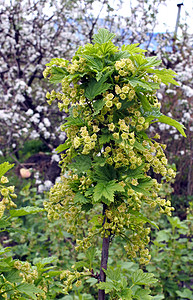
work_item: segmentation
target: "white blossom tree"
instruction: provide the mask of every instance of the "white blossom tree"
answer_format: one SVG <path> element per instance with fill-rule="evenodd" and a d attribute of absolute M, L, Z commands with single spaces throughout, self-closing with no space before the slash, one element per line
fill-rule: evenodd
<path fill-rule="evenodd" d="M 93 0 L 77 1 L 59 1 L 31 0 L 27 1 L 23 0 L 1 1 L 0 12 L 1 35 L 0 48 L 1 61 L 0 74 L 1 78 L 0 89 L 1 96 L 0 115 L 1 152 L 5 155 L 7 148 L 12 153 L 17 156 L 18 150 L 26 140 L 33 139 L 41 139 L 46 146 L 52 151 L 61 139 L 62 140 L 66 137 L 58 133 L 59 119 L 64 118 L 62 114 L 58 115 L 54 109 L 49 109 L 45 100 L 45 82 L 42 76 L 42 72 L 44 68 L 44 64 L 53 57 L 61 57 L 68 58 L 81 43 L 89 42 L 93 33 L 98 27 L 105 26 L 111 30 L 119 33 L 119 40 L 121 41 L 145 43 L 147 37 L 147 33 L 152 32 L 156 23 L 156 18 L 157 8 L 161 0 L 155 1 L 149 1 L 156 4 L 147 4 L 146 2 L 139 0 L 137 6 L 130 7 L 131 13 L 131 18 L 124 18 L 118 15 L 118 10 L 121 4 L 114 8 L 110 6 L 110 1 L 105 0 L 97 1 Z M 99 7 L 97 14 L 94 9 L 96 6 Z"/>

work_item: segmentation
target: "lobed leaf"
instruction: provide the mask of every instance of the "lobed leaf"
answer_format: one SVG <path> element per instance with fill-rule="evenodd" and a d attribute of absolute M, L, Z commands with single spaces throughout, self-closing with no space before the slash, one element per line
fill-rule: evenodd
<path fill-rule="evenodd" d="M 130 53 L 129 55 L 128 51 L 119 51 L 110 56 L 110 60 L 114 62 L 122 59 L 128 58 L 130 57 Z"/>
<path fill-rule="evenodd" d="M 73 118 L 73 113 L 72 115 L 70 111 L 70 116 L 64 119 L 68 121 L 62 126 L 66 126 L 64 127 L 69 126 L 67 127 L 72 126 L 74 125 L 75 126 L 83 126 L 84 124 L 84 120 L 81 120 L 83 119 L 79 117 L 79 116 L 75 118 L 74 116 Z"/>
<path fill-rule="evenodd" d="M 69 62 L 67 60 L 60 58 L 52 58 L 50 62 L 51 63 L 47 63 L 46 66 L 50 66 L 50 67 L 54 65 L 59 65 L 61 63 L 66 62 L 64 61 Z"/>
<path fill-rule="evenodd" d="M 97 96 L 103 93 L 111 87 L 111 84 L 107 83 L 104 83 L 102 79 L 101 79 L 98 81 L 96 81 L 93 77 L 89 82 L 87 86 L 85 88 L 85 97 L 89 99 L 90 100 L 92 100 Z"/>
<path fill-rule="evenodd" d="M 186 135 L 184 131 L 185 128 L 184 125 L 173 119 L 169 117 L 162 114 L 158 119 L 160 122 L 167 124 L 176 128 L 182 135 L 182 136 L 186 137 Z"/>
<path fill-rule="evenodd" d="M 4 174 L 12 168 L 13 168 L 14 164 L 10 164 L 9 162 L 5 162 L 1 164 L 0 165 L 0 179 L 3 175 L 4 177 Z"/>
<path fill-rule="evenodd" d="M 36 300 L 37 298 L 36 294 L 41 294 L 43 291 L 35 286 L 34 284 L 27 283 L 23 283 L 16 287 L 16 288 L 19 292 L 23 293 L 28 296 L 32 298 L 30 299 Z"/>
<path fill-rule="evenodd" d="M 114 167 L 110 165 L 107 164 L 103 166 L 98 165 L 94 167 L 94 172 L 93 179 L 97 181 L 98 182 L 103 181 L 107 182 L 105 181 L 111 181 L 115 179 L 116 177 L 116 171 Z"/>
<path fill-rule="evenodd" d="M 93 42 L 96 43 L 101 44 L 106 43 L 112 40 L 115 36 L 115 34 L 111 33 L 106 29 L 102 28 L 101 27 L 98 31 L 98 33 L 93 35 Z"/>
<path fill-rule="evenodd" d="M 178 291 L 180 290 L 176 291 L 176 292 L 179 297 L 180 295 L 180 298 L 185 298 L 193 300 L 193 294 L 191 290 L 187 288 L 186 288 L 182 291 Z"/>
<path fill-rule="evenodd" d="M 14 268 L 15 269 L 13 269 L 6 273 L 6 280 L 12 283 L 21 283 L 22 281 L 22 279 L 20 275 L 19 277 L 20 271 L 21 270 L 18 270 Z"/>
<path fill-rule="evenodd" d="M 36 207 L 26 206 L 27 207 L 23 207 L 19 209 L 13 209 L 9 211 L 11 216 L 14 217 L 18 217 L 27 215 L 41 212 L 45 211 L 45 209 Z"/>
<path fill-rule="evenodd" d="M 76 156 L 75 161 L 75 162 L 71 164 L 71 167 L 77 170 L 79 174 L 80 173 L 85 172 L 89 170 L 91 166 L 92 162 L 90 156 L 81 154 L 81 155 Z"/>
<path fill-rule="evenodd" d="M 145 81 L 141 79 L 136 77 L 131 77 L 133 78 L 128 78 L 128 82 L 130 83 L 132 87 L 137 88 L 135 87 L 139 87 L 148 91 L 152 91 L 152 87 Z"/>
<path fill-rule="evenodd" d="M 110 54 L 114 54 L 117 50 L 118 52 L 118 47 L 117 47 L 110 41 L 107 43 L 105 43 L 100 46 L 100 50 L 103 54 L 104 55 L 108 53 L 108 55 Z"/>
<path fill-rule="evenodd" d="M 55 256 L 50 256 L 52 257 L 48 257 L 41 259 L 43 258 L 35 258 L 33 262 L 36 266 L 37 264 L 39 268 L 40 266 L 41 268 L 48 264 L 50 264 L 57 261 L 59 259 Z"/>
<path fill-rule="evenodd" d="M 107 270 L 103 269 L 103 270 L 108 278 L 109 279 L 113 281 L 117 281 L 117 282 L 121 280 L 121 274 L 122 272 L 120 267 L 117 267 L 116 269 L 112 267 L 108 267 L 108 269 Z"/>
<path fill-rule="evenodd" d="M 90 199 L 89 199 L 85 197 L 84 196 L 84 195 L 79 192 L 75 195 L 74 200 L 75 204 L 85 204 L 90 202 Z"/>
<path fill-rule="evenodd" d="M 52 83 L 57 83 L 61 82 L 64 77 L 68 75 L 68 73 L 64 67 L 57 67 L 55 66 L 51 68 L 51 74 L 52 74 L 49 80 Z"/>
<path fill-rule="evenodd" d="M 141 300 L 152 300 L 153 298 L 154 297 L 150 295 L 150 291 L 151 292 L 149 289 L 143 289 L 139 288 L 135 293 L 135 295 L 134 295 L 136 299 Z"/>
<path fill-rule="evenodd" d="M 157 75 L 159 79 L 161 79 L 162 82 L 167 85 L 170 83 L 177 85 L 179 85 L 179 83 L 174 80 L 173 77 L 177 75 L 173 70 L 169 69 L 160 69 L 162 70 L 148 68 L 146 71 L 149 73 L 153 73 Z"/>
<path fill-rule="evenodd" d="M 133 273 L 131 277 L 133 284 L 138 285 L 146 285 L 153 284 L 157 282 L 157 279 L 154 278 L 154 274 L 152 273 L 146 273 L 144 272 L 140 269 L 138 270 Z"/>
<path fill-rule="evenodd" d="M 124 189 L 121 185 L 117 183 L 113 180 L 114 181 L 106 181 L 97 183 L 97 184 L 94 189 L 94 195 L 93 193 L 94 202 L 100 202 L 102 197 L 106 198 L 108 201 L 113 202 L 114 202 L 114 193 L 117 191 L 123 192 L 124 190 Z"/>
<path fill-rule="evenodd" d="M 87 60 L 87 64 L 92 70 L 101 71 L 102 71 L 103 67 L 103 62 L 100 58 L 91 56 L 92 55 L 80 55 Z"/>
<path fill-rule="evenodd" d="M 121 49 L 122 51 L 126 50 L 127 51 L 131 54 L 138 53 L 147 52 L 147 50 L 142 49 L 137 46 L 141 45 L 138 43 L 134 44 L 128 45 L 123 45 Z"/>
<path fill-rule="evenodd" d="M 104 106 L 105 105 L 105 101 L 102 99 L 98 99 L 100 100 L 96 100 L 93 104 L 93 107 L 95 111 L 94 114 L 95 115 L 99 114 L 101 110 Z"/>
<path fill-rule="evenodd" d="M 136 218 L 145 223 L 149 223 L 150 224 L 158 229 L 159 229 L 159 228 L 155 222 L 151 220 L 146 217 L 141 213 L 133 210 L 128 211 L 131 213 L 129 214 L 136 216 Z"/>
<path fill-rule="evenodd" d="M 54 150 L 58 153 L 60 153 L 69 148 L 70 148 L 70 147 L 72 143 L 68 140 L 63 144 L 61 144 Z"/>
<path fill-rule="evenodd" d="M 161 113 L 159 108 L 153 107 L 147 103 L 147 99 L 142 100 L 142 96 L 139 96 L 141 102 L 143 107 L 142 106 L 141 111 L 147 122 L 157 119 L 159 122 L 167 124 L 174 127 L 185 137 L 186 137 L 186 135 L 184 131 L 185 127 L 184 125 L 173 119 L 169 117 L 164 115 Z"/>
<path fill-rule="evenodd" d="M 106 281 L 108 282 L 101 282 L 98 284 L 97 285 L 98 289 L 103 290 L 105 290 L 105 293 L 109 293 L 114 290 L 114 284 L 112 282 Z"/>

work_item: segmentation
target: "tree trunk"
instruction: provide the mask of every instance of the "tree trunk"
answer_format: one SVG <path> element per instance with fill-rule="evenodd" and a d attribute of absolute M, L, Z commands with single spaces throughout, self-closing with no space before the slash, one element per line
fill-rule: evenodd
<path fill-rule="evenodd" d="M 110 238 L 110 234 L 108 237 L 104 237 L 103 239 L 102 250 L 101 261 L 100 272 L 100 276 L 99 278 L 100 282 L 105 282 L 106 280 L 106 276 L 103 270 L 103 269 L 107 269 L 108 257 L 109 250 Z M 105 290 L 99 290 L 98 293 L 98 300 L 105 300 Z M 105 213 L 105 211 L 107 207 L 108 206 L 104 204 L 103 207 L 103 216 Z"/>

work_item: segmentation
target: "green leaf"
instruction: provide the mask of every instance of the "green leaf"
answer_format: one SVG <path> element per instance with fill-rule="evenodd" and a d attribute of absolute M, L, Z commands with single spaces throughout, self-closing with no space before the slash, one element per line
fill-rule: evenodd
<path fill-rule="evenodd" d="M 151 291 L 148 289 L 137 289 L 137 290 L 134 295 L 136 298 L 136 299 L 141 300 L 152 300 L 153 298 L 150 294 Z"/>
<path fill-rule="evenodd" d="M 63 144 L 59 145 L 55 150 L 57 153 L 60 153 L 69 148 L 70 148 L 70 147 L 72 143 L 68 140 L 69 141 L 67 141 Z"/>
<path fill-rule="evenodd" d="M 86 75 L 88 73 L 84 72 L 84 73 L 77 72 L 74 74 L 70 74 L 66 76 L 66 77 L 69 82 L 69 83 L 76 79 L 78 80 Z"/>
<path fill-rule="evenodd" d="M 137 88 L 135 87 L 139 87 L 148 91 L 152 91 L 152 89 L 150 85 L 145 81 L 141 79 L 136 77 L 131 77 L 133 78 L 128 78 L 128 82 L 130 83 L 132 87 Z"/>
<path fill-rule="evenodd" d="M 0 249 L 0 255 L 2 255 L 6 253 L 7 252 L 11 251 L 11 247 L 7 247 Z"/>
<path fill-rule="evenodd" d="M 117 282 L 121 280 L 121 268 L 119 267 L 116 268 L 110 267 L 109 266 L 107 270 L 103 269 L 103 270 L 108 278 L 109 279 L 113 281 L 117 281 Z"/>
<path fill-rule="evenodd" d="M 135 190 L 135 191 L 143 194 L 147 196 L 150 196 L 151 195 L 151 191 L 150 193 L 149 190 L 152 186 L 154 183 L 152 179 L 150 178 L 142 178 L 138 180 L 139 184 L 137 186 L 131 185 L 133 190 Z"/>
<path fill-rule="evenodd" d="M 91 248 L 89 248 L 86 253 L 86 257 L 89 262 L 90 266 L 92 264 L 97 254 L 97 249 L 93 247 Z"/>
<path fill-rule="evenodd" d="M 137 218 L 135 219 L 140 219 L 138 220 L 145 222 L 143 223 L 148 223 L 157 228 L 158 230 L 159 228 L 155 222 L 151 220 L 146 217 L 141 213 L 133 210 L 128 211 Z"/>
<path fill-rule="evenodd" d="M 170 83 L 177 85 L 178 85 L 180 84 L 176 82 L 173 78 L 173 77 L 177 75 L 173 70 L 169 69 L 165 69 L 165 68 L 160 70 L 156 69 L 152 69 L 150 68 L 146 70 L 149 73 L 153 73 L 157 75 L 159 79 L 161 79 L 162 82 L 167 85 Z"/>
<path fill-rule="evenodd" d="M 110 56 L 111 61 L 116 61 L 120 60 L 124 58 L 129 58 L 130 57 L 130 53 L 129 55 L 128 51 L 118 51 L 118 52 Z"/>
<path fill-rule="evenodd" d="M 151 196 L 151 193 L 147 190 L 137 186 L 132 186 L 132 189 L 137 192 L 140 193 L 144 194 L 146 196 Z"/>
<path fill-rule="evenodd" d="M 157 59 L 157 56 L 148 57 L 144 57 L 146 56 L 139 54 L 137 54 L 133 56 L 134 61 L 135 60 L 137 67 L 141 70 L 148 68 L 146 67 L 151 67 L 158 66 L 160 65 L 162 61 Z"/>
<path fill-rule="evenodd" d="M 96 100 L 93 104 L 93 107 L 95 111 L 93 115 L 95 115 L 99 114 L 101 110 L 104 106 L 105 105 L 105 101 L 102 99 L 98 99 L 100 100 Z"/>
<path fill-rule="evenodd" d="M 143 112 L 150 111 L 152 110 L 152 107 L 146 97 L 146 96 L 140 93 L 137 93 L 137 96 L 141 103 L 143 108 Z"/>
<path fill-rule="evenodd" d="M 23 293 L 28 296 L 32 298 L 34 300 L 38 299 L 37 298 L 35 294 L 36 294 L 40 293 L 40 295 L 43 291 L 35 286 L 34 284 L 24 283 L 22 283 L 22 284 L 16 287 L 16 288 L 19 292 Z"/>
<path fill-rule="evenodd" d="M 184 125 L 173 119 L 167 116 L 163 115 L 159 117 L 158 120 L 163 123 L 167 124 L 174 127 L 185 137 L 186 137 L 186 135 L 184 131 L 185 128 Z"/>
<path fill-rule="evenodd" d="M 155 297 L 154 295 L 152 299 L 155 300 L 160 300 L 165 299 L 164 295 L 156 295 Z"/>
<path fill-rule="evenodd" d="M 188 229 L 187 225 L 180 221 L 180 220 L 177 216 L 175 217 L 168 217 L 168 219 L 173 228 L 184 229 Z"/>
<path fill-rule="evenodd" d="M 51 263 L 57 262 L 58 258 L 55 256 L 49 256 L 51 257 L 41 258 L 35 258 L 33 261 L 34 265 L 38 265 L 37 266 L 42 268 L 43 267 L 48 264 L 53 264 Z"/>
<path fill-rule="evenodd" d="M 118 51 L 118 47 L 117 47 L 110 41 L 107 43 L 105 43 L 101 45 L 99 49 L 100 49 L 100 51 L 104 54 L 102 55 L 108 54 L 108 55 L 112 53 L 116 53 L 114 52 Z"/>
<path fill-rule="evenodd" d="M 87 197 L 93 194 L 94 188 L 95 187 L 89 187 L 85 192 L 85 196 Z"/>
<path fill-rule="evenodd" d="M 1 261 L 0 262 L 0 272 L 7 272 L 11 270 L 13 268 L 11 267 L 10 266 L 7 262 Z"/>
<path fill-rule="evenodd" d="M 147 50 L 142 49 L 137 46 L 141 45 L 138 43 L 134 44 L 128 45 L 123 45 L 121 49 L 122 51 L 126 50 L 127 51 L 131 54 L 145 52 L 147 52 Z"/>
<path fill-rule="evenodd" d="M 107 182 L 115 179 L 116 177 L 116 171 L 113 166 L 107 164 L 103 166 L 98 165 L 94 167 L 94 172 L 93 179 L 97 181 L 98 182 L 103 181 Z"/>
<path fill-rule="evenodd" d="M 82 126 L 84 125 L 84 121 L 79 117 L 73 118 L 75 117 L 68 117 L 66 118 L 67 122 L 63 125 L 67 127 L 74 126 Z"/>
<path fill-rule="evenodd" d="M 7 227 L 10 227 L 11 226 L 11 222 L 7 221 L 8 220 L 1 219 L 0 222 L 0 228 L 3 229 Z"/>
<path fill-rule="evenodd" d="M 149 66 L 153 67 L 154 66 L 159 66 L 162 62 L 162 61 L 157 59 L 157 56 L 149 56 L 151 57 L 146 57 L 146 61 L 147 61 L 144 66 L 146 67 Z"/>
<path fill-rule="evenodd" d="M 184 131 L 185 128 L 184 125 L 173 119 L 169 117 L 164 115 L 161 113 L 159 108 L 151 107 L 151 110 L 150 107 L 147 107 L 147 101 L 146 103 L 146 108 L 149 110 L 144 110 L 144 106 L 142 109 L 141 107 L 141 112 L 148 122 L 155 119 L 158 119 L 159 122 L 167 124 L 174 127 L 185 137 L 186 137 L 186 135 Z M 140 100 L 142 99 L 142 96 L 139 97 L 141 97 Z M 143 107 L 143 104 L 142 105 Z"/>
<path fill-rule="evenodd" d="M 96 96 L 101 94 L 107 90 L 111 87 L 111 84 L 107 83 L 104 83 L 104 79 L 102 78 L 98 81 L 97 81 L 93 78 L 89 81 L 88 85 L 85 88 L 85 97 L 89 99 L 89 100 L 93 100 Z"/>
<path fill-rule="evenodd" d="M 104 166 L 106 162 L 106 158 L 101 156 L 95 156 L 94 159 L 94 163 L 95 165 Z"/>
<path fill-rule="evenodd" d="M 114 290 L 114 284 L 111 282 L 107 282 L 109 281 L 105 282 L 99 282 L 101 283 L 97 284 L 97 288 L 101 290 L 105 290 L 105 293 L 109 293 Z"/>
<path fill-rule="evenodd" d="M 107 143 L 112 139 L 113 139 L 113 138 L 112 134 L 106 133 L 102 134 L 99 138 L 99 144 L 102 145 L 106 144 Z"/>
<path fill-rule="evenodd" d="M 169 230 L 161 230 L 157 232 L 156 241 L 159 242 L 163 242 L 161 241 L 168 242 L 170 240 L 171 236 L 171 234 Z"/>
<path fill-rule="evenodd" d="M 7 162 L 3 162 L 5 163 L 0 164 L 0 179 L 3 175 L 4 176 L 5 173 L 11 169 L 14 165 L 15 164 L 11 164 Z"/>
<path fill-rule="evenodd" d="M 16 209 L 10 210 L 10 215 L 13 217 L 18 217 L 27 215 L 41 212 L 45 211 L 45 209 L 36 207 L 26 206 L 27 207 L 23 207 L 19 209 Z"/>
<path fill-rule="evenodd" d="M 20 271 L 16 269 L 12 269 L 11 271 L 6 273 L 5 275 L 6 279 L 7 280 L 12 283 L 21 283 L 22 279 L 20 275 L 19 277 Z"/>
<path fill-rule="evenodd" d="M 144 55 L 138 54 L 134 55 L 133 54 L 132 58 L 135 62 L 138 68 L 141 66 L 145 65 L 145 64 L 147 61 Z"/>
<path fill-rule="evenodd" d="M 50 66 L 50 67 L 54 65 L 59 65 L 61 63 L 66 62 L 64 61 L 69 62 L 67 60 L 60 58 L 52 58 L 50 62 L 51 63 L 47 63 L 46 66 Z"/>
<path fill-rule="evenodd" d="M 101 27 L 98 31 L 98 33 L 93 35 L 93 42 L 96 43 L 101 44 L 106 43 L 112 40 L 115 36 L 115 34 L 111 33 L 106 29 L 102 28 Z"/>
<path fill-rule="evenodd" d="M 71 164 L 71 167 L 77 170 L 79 174 L 80 173 L 85 172 L 89 170 L 91 166 L 92 162 L 90 156 L 86 155 L 81 155 L 83 154 L 76 156 L 75 161 L 75 162 Z"/>
<path fill-rule="evenodd" d="M 107 199 L 108 201 L 113 202 L 114 202 L 114 193 L 117 191 L 123 192 L 124 190 L 124 189 L 121 185 L 117 183 L 113 180 L 114 181 L 105 182 L 101 182 L 97 183 L 97 184 L 94 189 L 94 195 L 93 193 L 94 202 L 100 202 L 101 198 L 103 197 Z"/>
<path fill-rule="evenodd" d="M 138 179 L 141 178 L 147 178 L 144 176 L 144 172 L 143 169 L 145 165 L 146 164 L 143 164 L 137 168 L 133 170 L 132 169 L 128 169 L 126 175 L 128 176 L 126 177 Z"/>
<path fill-rule="evenodd" d="M 160 108 L 156 107 L 152 107 L 151 105 L 151 109 L 148 109 L 148 111 L 144 111 L 141 107 L 141 111 L 143 115 L 146 119 L 147 123 L 148 122 L 156 118 L 158 119 L 158 118 L 162 116 L 162 113 L 160 112 Z"/>
<path fill-rule="evenodd" d="M 74 264 L 74 268 L 75 270 L 85 268 L 83 267 L 89 268 L 89 263 L 84 260 L 85 261 L 79 261 Z"/>
<path fill-rule="evenodd" d="M 138 285 L 146 285 L 153 284 L 157 282 L 157 279 L 154 278 L 154 274 L 152 273 L 146 273 L 144 272 L 140 269 L 138 270 L 133 273 L 131 277 L 133 284 Z"/>
<path fill-rule="evenodd" d="M 48 80 L 52 83 L 57 83 L 61 82 L 64 77 L 68 75 L 68 73 L 65 68 L 61 67 L 52 67 L 51 70 L 51 74 L 52 72 L 51 78 Z"/>
<path fill-rule="evenodd" d="M 140 183 L 136 186 L 138 186 L 142 188 L 147 188 L 147 189 L 151 188 L 154 184 L 154 182 L 151 178 L 147 177 L 147 178 L 140 179 L 137 181 Z"/>
<path fill-rule="evenodd" d="M 87 60 L 87 65 L 93 70 L 100 71 L 98 72 L 102 71 L 103 67 L 103 62 L 100 58 L 91 56 L 89 55 L 80 55 Z"/>
<path fill-rule="evenodd" d="M 132 290 L 129 288 L 125 288 L 127 289 L 123 289 L 119 295 L 122 297 L 119 299 L 126 300 L 131 300 L 134 298 L 132 297 L 133 293 Z"/>
<path fill-rule="evenodd" d="M 144 151 L 146 151 L 145 147 L 140 143 L 135 140 L 135 142 L 133 146 L 137 149 L 143 152 Z"/>
<path fill-rule="evenodd" d="M 74 203 L 77 204 L 83 204 L 91 202 L 90 201 L 90 199 L 88 199 L 85 197 L 84 196 L 84 195 L 79 192 L 75 195 L 74 199 Z"/>
<path fill-rule="evenodd" d="M 91 285 L 89 286 L 94 286 L 98 281 L 98 280 L 94 278 L 90 278 L 85 281 Z"/>
<path fill-rule="evenodd" d="M 176 291 L 177 295 L 181 297 L 181 298 L 185 298 L 193 300 L 191 299 L 193 299 L 193 295 L 192 291 L 186 288 L 181 292 L 182 291 Z"/>

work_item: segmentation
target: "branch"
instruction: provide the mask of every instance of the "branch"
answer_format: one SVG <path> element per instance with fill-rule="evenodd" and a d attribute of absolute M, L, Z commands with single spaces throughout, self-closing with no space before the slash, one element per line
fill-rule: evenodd
<path fill-rule="evenodd" d="M 106 275 L 104 271 L 102 270 L 105 269 L 106 271 L 107 267 L 109 251 L 110 239 L 110 233 L 107 238 L 104 235 L 102 247 L 101 263 L 100 270 L 99 281 L 101 282 L 105 282 L 106 280 Z M 105 300 L 105 290 L 99 290 L 98 293 L 98 300 Z M 103 204 L 103 215 L 105 215 L 105 212 L 107 208 L 107 205 L 105 204 Z"/>

